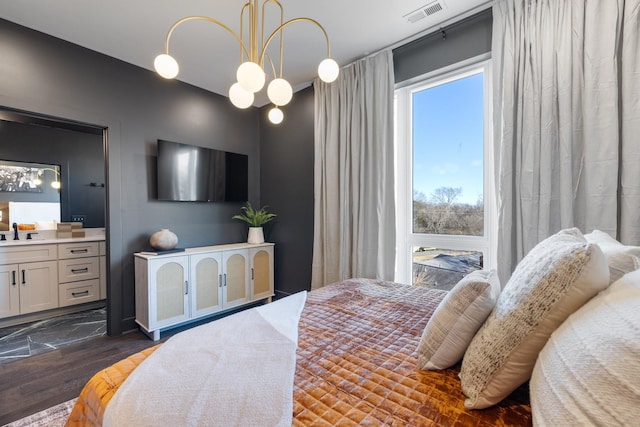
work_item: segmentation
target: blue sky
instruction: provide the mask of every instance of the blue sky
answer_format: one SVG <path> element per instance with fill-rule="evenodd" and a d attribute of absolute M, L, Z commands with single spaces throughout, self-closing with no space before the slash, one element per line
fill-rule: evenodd
<path fill-rule="evenodd" d="M 429 197 L 438 187 L 462 187 L 462 193 L 457 202 L 474 204 L 483 196 L 483 74 L 476 74 L 471 76 L 414 93 L 413 98 L 413 137 L 414 145 L 413 188 Z"/>

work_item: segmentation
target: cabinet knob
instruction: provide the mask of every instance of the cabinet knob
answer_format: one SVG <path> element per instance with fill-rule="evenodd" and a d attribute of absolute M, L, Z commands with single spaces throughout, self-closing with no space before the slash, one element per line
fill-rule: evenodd
<path fill-rule="evenodd" d="M 223 286 L 222 281 L 222 274 L 220 274 L 219 277 L 219 287 L 222 287 Z"/>
<path fill-rule="evenodd" d="M 188 281 L 185 281 L 185 294 L 186 296 L 189 292 L 189 286 Z"/>

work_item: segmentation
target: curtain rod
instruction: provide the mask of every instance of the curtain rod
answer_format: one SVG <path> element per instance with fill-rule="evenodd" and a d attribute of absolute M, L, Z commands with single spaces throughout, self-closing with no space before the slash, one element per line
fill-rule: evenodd
<path fill-rule="evenodd" d="M 495 0 L 490 0 L 472 9 L 454 16 L 447 20 L 437 25 L 432 26 L 404 39 L 384 47 L 371 53 L 366 54 L 359 58 L 351 62 L 352 63 L 362 59 L 370 57 L 388 49 L 392 50 L 406 46 L 425 37 L 438 35 L 442 32 L 445 32 L 465 23 L 469 19 L 483 11 L 490 10 Z"/>
<path fill-rule="evenodd" d="M 388 49 L 392 50 L 406 46 L 420 39 L 430 36 L 434 36 L 463 24 L 470 18 L 484 11 L 491 9 L 496 0 L 488 0 L 482 4 L 471 9 L 465 12 L 460 13 L 437 25 L 432 26 L 413 35 L 377 50 L 363 55 L 340 67 L 343 68 L 363 59 L 368 58 Z M 308 81 L 300 84 L 294 87 L 294 93 L 311 85 L 314 81 Z"/>

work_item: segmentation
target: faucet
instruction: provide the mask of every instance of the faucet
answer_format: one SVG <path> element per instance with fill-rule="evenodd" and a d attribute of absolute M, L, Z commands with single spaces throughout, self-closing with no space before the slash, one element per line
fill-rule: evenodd
<path fill-rule="evenodd" d="M 18 227 L 18 225 L 15 221 L 12 225 L 12 226 L 14 230 L 14 239 L 12 240 L 19 240 Z"/>

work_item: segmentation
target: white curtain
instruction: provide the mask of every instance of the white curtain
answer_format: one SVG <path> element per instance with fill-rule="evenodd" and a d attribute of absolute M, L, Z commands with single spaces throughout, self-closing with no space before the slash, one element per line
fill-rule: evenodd
<path fill-rule="evenodd" d="M 620 211 L 619 238 L 623 243 L 636 245 L 640 244 L 640 0 L 630 1 L 623 1 L 624 7 L 622 16 L 620 60 L 621 100 L 620 104 L 621 114 L 621 162 Z"/>
<path fill-rule="evenodd" d="M 394 81 L 392 52 L 388 50 L 356 62 L 342 69 L 337 80 L 329 85 L 317 79 L 314 83 L 315 97 L 314 244 L 312 274 L 312 289 L 334 282 L 353 277 L 362 277 L 392 280 L 394 276 L 395 254 L 395 232 L 393 154 L 393 113 Z"/>
<path fill-rule="evenodd" d="M 598 228 L 628 243 L 640 244 L 640 83 L 638 15 L 640 0 L 497 0 L 493 7 L 494 121 L 495 174 L 498 187 L 498 253 L 500 278 L 506 280 L 517 263 L 536 243 L 560 229 L 575 225 L 585 232 Z"/>

